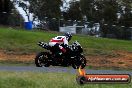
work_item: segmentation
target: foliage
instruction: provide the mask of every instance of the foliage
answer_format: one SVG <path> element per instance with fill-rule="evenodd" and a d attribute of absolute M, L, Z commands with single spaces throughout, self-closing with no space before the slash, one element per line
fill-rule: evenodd
<path fill-rule="evenodd" d="M 78 1 L 74 1 L 74 0 L 70 2 L 70 6 L 66 13 L 64 15 L 65 19 L 66 19 L 69 20 L 67 19 L 76 20 L 82 20 L 82 14 L 80 6 L 80 2 Z"/>
<path fill-rule="evenodd" d="M 83 14 L 87 16 L 88 20 L 91 21 L 93 20 L 93 8 L 94 10 L 93 4 L 94 0 L 80 0 L 80 4 L 81 8 Z"/>
<path fill-rule="evenodd" d="M 30 19 L 30 14 L 31 14 L 29 10 L 29 5 L 28 0 L 13 0 L 14 5 L 15 4 L 18 4 L 20 8 L 21 7 L 23 10 L 23 12 L 24 10 L 28 19 L 28 21 L 32 21 Z"/>
<path fill-rule="evenodd" d="M 13 13 L 9 16 L 7 21 L 9 22 L 9 26 L 15 27 L 13 26 L 22 27 L 23 25 L 24 19 L 23 18 L 19 13 L 19 12 L 14 9 L 15 10 L 11 12 Z"/>
<path fill-rule="evenodd" d="M 110 36 L 114 38 L 123 39 L 130 39 L 130 38 L 132 34 L 130 34 L 132 29 L 129 28 L 132 26 L 132 3 L 131 5 L 132 1 L 130 0 L 80 0 L 81 9 L 83 14 L 87 16 L 89 22 L 90 21 L 97 22 L 101 24 L 101 29 L 100 31 L 103 37 L 110 37 Z M 103 24 L 107 24 L 107 26 L 105 25 Z M 112 26 L 115 25 L 116 27 Z"/>
<path fill-rule="evenodd" d="M 59 19 L 61 15 L 61 14 L 60 6 L 62 5 L 62 1 L 60 0 L 31 0 L 29 1 L 30 3 L 30 8 L 29 6 L 30 11 L 34 14 L 34 17 L 33 22 L 36 18 L 37 21 L 38 19 L 40 23 L 39 27 L 40 25 L 42 29 L 46 29 L 44 28 L 54 30 L 58 30 L 58 23 L 57 19 Z M 53 18 L 56 18 L 56 20 L 53 20 Z"/>
<path fill-rule="evenodd" d="M 118 5 L 116 1 L 112 0 L 102 0 L 104 1 L 100 0 L 102 1 L 98 0 L 80 0 L 81 7 L 83 14 L 85 14 L 90 22 L 91 20 L 97 22 L 101 21 L 103 18 L 105 22 L 111 22 L 116 21 L 116 14 Z"/>
<path fill-rule="evenodd" d="M 30 3 L 30 10 L 33 14 L 34 13 L 35 16 L 39 18 L 38 19 L 42 21 L 43 20 L 45 20 L 45 17 L 52 18 L 58 18 L 60 15 L 60 6 L 62 5 L 62 1 L 60 0 L 31 0 L 29 1 Z"/>
<path fill-rule="evenodd" d="M 4 25 L 8 25 L 9 24 L 8 19 L 8 17 L 12 14 L 10 14 L 13 8 L 13 5 L 10 0 L 0 0 L 0 24 Z"/>

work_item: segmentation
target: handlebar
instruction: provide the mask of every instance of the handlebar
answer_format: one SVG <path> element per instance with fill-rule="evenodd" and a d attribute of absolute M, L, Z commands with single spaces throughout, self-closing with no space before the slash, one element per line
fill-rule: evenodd
<path fill-rule="evenodd" d="M 38 45 L 45 49 L 49 50 L 50 46 L 49 47 L 48 43 L 40 42 L 38 42 Z"/>

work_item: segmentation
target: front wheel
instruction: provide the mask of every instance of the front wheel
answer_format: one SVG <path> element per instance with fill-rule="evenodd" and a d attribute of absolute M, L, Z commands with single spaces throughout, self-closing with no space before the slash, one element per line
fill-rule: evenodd
<path fill-rule="evenodd" d="M 78 69 L 80 66 L 82 70 L 86 65 L 86 58 L 85 57 L 81 55 L 81 56 L 76 57 L 72 64 L 72 66 L 74 69 Z"/>
<path fill-rule="evenodd" d="M 41 66 L 49 67 L 50 65 L 48 59 L 48 53 L 46 52 L 40 52 L 40 54 L 39 52 L 35 58 L 35 61 L 36 67 L 43 67 Z"/>

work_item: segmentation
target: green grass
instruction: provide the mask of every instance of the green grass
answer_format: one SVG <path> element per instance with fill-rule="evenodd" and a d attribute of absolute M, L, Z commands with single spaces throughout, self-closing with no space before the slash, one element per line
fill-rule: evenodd
<path fill-rule="evenodd" d="M 50 32 L 30 31 L 22 30 L 18 29 L 14 30 L 15 29 L 4 28 L 0 27 L 0 49 L 5 50 L 7 52 L 16 52 L 21 54 L 25 54 L 34 52 L 38 52 L 42 50 L 37 44 L 38 41 L 43 41 L 47 42 L 53 37 L 54 37 L 61 34 L 59 33 Z M 71 40 L 70 45 L 73 41 L 78 40 L 81 44 L 84 49 L 85 53 L 85 54 L 90 55 L 104 55 L 117 56 L 112 52 L 115 50 L 122 50 L 130 52 L 132 52 L 132 41 L 117 40 L 115 39 L 99 38 L 91 37 L 83 35 L 73 35 L 72 42 Z"/>
<path fill-rule="evenodd" d="M 35 72 L 0 72 L 0 88 L 130 88 L 132 87 L 132 83 L 128 84 L 89 84 L 81 85 L 77 84 L 76 80 L 76 76 L 75 74 L 65 73 L 43 73 L 39 72 L 41 73 Z"/>

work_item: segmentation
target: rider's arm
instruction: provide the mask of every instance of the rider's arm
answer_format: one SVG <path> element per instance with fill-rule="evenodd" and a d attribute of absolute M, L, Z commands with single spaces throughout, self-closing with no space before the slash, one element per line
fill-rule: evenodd
<path fill-rule="evenodd" d="M 63 40 L 64 44 L 64 45 L 68 45 L 68 41 L 65 36 Z"/>

